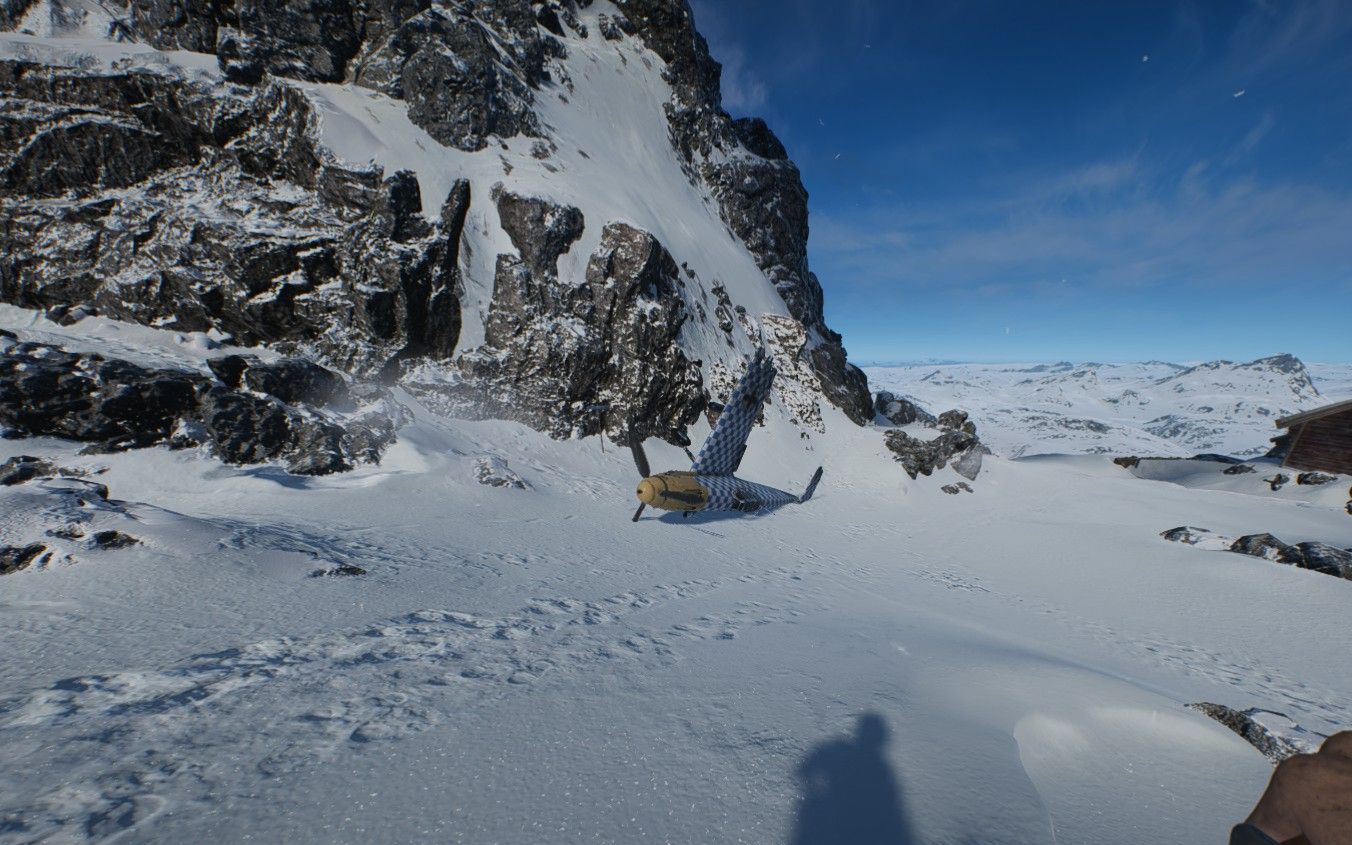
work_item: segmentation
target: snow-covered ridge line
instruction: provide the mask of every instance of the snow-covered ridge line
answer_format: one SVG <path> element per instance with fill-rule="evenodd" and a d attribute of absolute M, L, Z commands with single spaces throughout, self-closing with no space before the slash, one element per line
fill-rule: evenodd
<path fill-rule="evenodd" d="M 971 412 L 990 448 L 1005 456 L 1045 453 L 1098 453 L 1183 456 L 1209 451 L 1250 457 L 1268 451 L 1276 418 L 1337 400 L 1352 387 L 1352 365 L 1306 365 L 1291 355 L 1278 355 L 1247 362 L 1218 361 L 1184 364 L 1157 361 L 1142 363 L 917 364 L 867 367 L 874 388 L 913 398 L 924 408 L 936 412 L 955 406 Z"/>

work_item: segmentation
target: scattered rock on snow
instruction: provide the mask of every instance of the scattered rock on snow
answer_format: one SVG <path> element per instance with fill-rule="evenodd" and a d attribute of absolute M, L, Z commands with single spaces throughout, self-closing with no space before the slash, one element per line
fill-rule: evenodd
<path fill-rule="evenodd" d="M 1186 526 L 1181 526 L 1161 532 L 1160 536 L 1167 540 L 1212 549 L 1227 549 L 1229 544 L 1226 540 L 1208 529 Z"/>
<path fill-rule="evenodd" d="M 1221 472 L 1227 475 L 1237 475 L 1257 472 L 1253 466 L 1245 464 L 1237 464 L 1228 467 Z"/>
<path fill-rule="evenodd" d="M 1244 739 L 1275 763 L 1297 754 L 1314 752 L 1318 746 L 1318 738 L 1301 727 L 1284 714 L 1255 708 L 1239 711 L 1224 705 L 1208 702 L 1201 702 L 1185 705 L 1216 720 Z"/>
<path fill-rule="evenodd" d="M 1315 471 L 1311 472 L 1305 472 L 1297 474 L 1296 483 L 1299 485 L 1321 485 L 1337 481 L 1339 476 L 1330 475 L 1322 472 Z"/>
<path fill-rule="evenodd" d="M 122 532 L 114 530 L 104 530 L 94 533 L 90 539 L 90 547 L 107 550 L 126 548 L 141 543 L 138 539 Z"/>
<path fill-rule="evenodd" d="M 1234 541 L 1229 548 L 1230 551 L 1264 558 L 1270 560 L 1276 561 L 1281 553 L 1289 546 L 1268 532 L 1243 536 Z"/>
<path fill-rule="evenodd" d="M 965 482 L 958 482 L 955 484 L 944 485 L 940 488 L 942 492 L 949 494 L 956 495 L 963 491 L 968 492 L 974 492 L 973 488 Z"/>
<path fill-rule="evenodd" d="M 510 469 L 504 460 L 496 456 L 486 456 L 478 460 L 476 466 L 476 475 L 480 484 L 498 487 L 510 487 L 526 490 L 530 489 L 529 484 Z"/>
<path fill-rule="evenodd" d="M 315 570 L 308 576 L 312 578 L 331 577 L 350 577 L 359 576 L 367 574 L 367 570 L 352 564 L 340 564 L 331 568 Z"/>
<path fill-rule="evenodd" d="M 0 575 L 9 574 L 19 571 L 27 567 L 48 549 L 43 544 L 35 543 L 22 546 L 0 546 Z"/>

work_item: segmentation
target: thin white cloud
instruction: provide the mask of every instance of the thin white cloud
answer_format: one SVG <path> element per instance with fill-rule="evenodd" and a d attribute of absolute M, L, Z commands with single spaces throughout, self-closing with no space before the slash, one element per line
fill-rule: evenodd
<path fill-rule="evenodd" d="M 1074 174 L 1028 184 L 1020 193 L 997 200 L 940 203 L 917 210 L 914 205 L 878 207 L 856 217 L 813 217 L 811 254 L 817 271 L 834 270 L 823 281 L 837 291 L 844 287 L 921 289 L 943 287 L 984 296 L 1008 295 L 1017 291 L 1047 296 L 1062 288 L 1058 280 L 1073 273 L 1076 287 L 1102 290 L 1180 286 L 1228 290 L 1269 286 L 1275 291 L 1294 282 L 1352 285 L 1352 250 L 1344 234 L 1352 229 L 1352 198 L 1311 184 L 1260 185 L 1246 179 L 1209 180 L 1205 163 L 1196 163 L 1174 179 L 1152 178 L 1147 189 L 1137 170 L 1106 162 Z M 1092 213 L 1064 197 L 1065 184 L 1118 185 L 1096 200 Z M 1098 180 L 1095 173 L 1132 175 Z"/>
<path fill-rule="evenodd" d="M 739 47 L 724 47 L 718 58 L 723 65 L 722 82 L 723 104 L 725 109 L 735 116 L 746 116 L 759 114 L 764 111 L 769 97 L 769 87 L 749 65 L 744 52 Z"/>

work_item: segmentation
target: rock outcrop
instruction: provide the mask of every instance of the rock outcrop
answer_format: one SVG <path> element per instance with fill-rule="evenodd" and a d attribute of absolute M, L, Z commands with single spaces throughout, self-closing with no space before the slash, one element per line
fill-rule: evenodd
<path fill-rule="evenodd" d="M 929 476 L 934 470 L 943 468 L 952 460 L 955 472 L 972 482 L 980 472 L 984 450 L 976 433 L 975 424 L 969 421 L 966 412 L 951 410 L 939 415 L 936 424 L 940 432 L 936 438 L 924 440 L 897 429 L 887 430 L 884 435 L 884 443 L 913 480 L 919 475 Z"/>
<path fill-rule="evenodd" d="M 68 322 L 93 314 L 188 331 L 215 331 L 241 344 L 317 352 L 357 374 L 377 373 L 402 356 L 450 357 L 459 335 L 458 249 L 469 196 L 468 182 L 458 183 L 445 200 L 439 222 L 425 222 L 417 179 L 405 171 L 382 180 L 380 170 L 352 171 L 333 163 L 314 145 L 311 106 L 295 89 L 276 83 L 221 98 L 219 90 L 144 71 L 101 74 L 0 60 L 0 92 L 8 101 L 0 119 L 17 152 L 0 155 L 0 221 L 0 298 Z"/>
<path fill-rule="evenodd" d="M 352 84 L 406 102 L 408 119 L 443 146 L 474 153 L 518 135 L 536 139 L 537 158 L 548 159 L 558 140 L 537 111 L 545 93 L 566 103 L 576 84 L 562 61 L 580 38 L 596 37 L 655 53 L 673 93 L 665 108 L 672 154 L 696 188 L 708 195 L 803 331 L 794 354 L 814 377 L 813 389 L 862 425 L 874 417 L 865 379 L 823 320 L 821 286 L 807 264 L 807 197 L 797 170 L 764 120 L 728 116 L 721 104 L 719 72 L 684 0 L 625 0 L 619 13 L 586 18 L 576 0 L 398 0 L 385 4 L 317 0 L 303 7 L 265 0 L 221 4 L 178 0 L 130 0 L 125 9 L 104 6 L 114 38 L 215 56 L 226 81 L 134 64 L 57 67 L 29 61 L 0 60 L 0 129 L 7 141 L 0 153 L 0 301 L 35 309 L 67 324 L 92 314 L 182 331 L 210 332 L 236 343 L 308 357 L 359 378 L 409 379 L 417 390 L 421 365 L 433 361 L 457 374 L 459 407 L 520 420 L 560 437 L 635 428 L 678 444 L 710 396 L 701 350 L 682 349 L 686 320 L 711 321 L 729 336 L 746 315 L 715 279 L 709 310 L 681 294 L 688 279 L 658 237 L 619 220 L 584 220 L 581 211 L 523 193 L 456 182 L 446 196 L 423 196 L 415 173 L 340 162 L 320 144 L 322 108 L 293 81 Z M 460 344 L 466 253 L 485 232 L 465 229 L 472 200 L 481 211 L 490 201 L 516 252 L 497 258 L 482 343 Z M 582 279 L 559 279 L 556 259 L 575 247 L 587 223 L 605 229 Z M 262 409 L 225 399 L 216 417 L 265 430 L 273 426 Z M 5 4 L 0 29 L 15 26 L 24 3 Z M 220 437 L 218 448 L 241 459 L 251 451 Z"/>
<path fill-rule="evenodd" d="M 500 193 L 504 225 L 520 254 L 499 256 L 494 294 L 485 329 L 484 346 L 460 358 L 461 382 L 440 388 L 410 380 L 410 389 L 435 404 L 439 393 L 451 395 L 453 409 L 461 413 L 515 419 L 558 436 L 583 436 L 607 432 L 625 443 L 631 426 L 640 427 L 642 436 L 656 436 L 680 445 L 689 445 L 685 430 L 697 418 L 707 399 L 698 362 L 688 360 L 677 342 L 688 315 L 680 289 L 686 284 L 673 258 L 651 234 L 620 222 L 605 226 L 598 251 L 590 257 L 582 286 L 557 283 L 556 260 L 580 235 L 582 222 L 577 210 Z"/>
<path fill-rule="evenodd" d="M 53 436 L 89 443 L 90 450 L 112 452 L 164 444 L 176 449 L 204 445 L 232 465 L 284 460 L 290 473 L 318 475 L 351 469 L 358 462 L 373 462 L 395 437 L 396 423 L 386 409 L 361 412 L 354 406 L 347 418 L 251 389 L 235 389 L 197 372 L 151 368 L 92 354 L 73 353 L 48 345 L 0 340 L 0 425 L 8 436 Z M 304 371 L 314 367 L 293 362 L 256 366 L 263 372 Z M 275 388 L 295 400 L 297 383 L 280 381 Z M 386 399 L 377 393 L 366 398 L 385 405 Z M 246 366 L 240 377 L 248 381 L 252 369 Z"/>
<path fill-rule="evenodd" d="M 910 400 L 903 397 L 899 397 L 888 391 L 879 391 L 874 398 L 874 414 L 891 425 L 904 426 L 919 422 L 928 425 L 937 424 L 937 418 Z"/>
<path fill-rule="evenodd" d="M 1317 747 L 1315 743 L 1298 741 L 1281 733 L 1263 722 L 1280 723 L 1284 728 L 1302 738 L 1309 734 L 1283 714 L 1252 707 L 1243 711 L 1219 704 L 1210 702 L 1188 703 L 1187 708 L 1196 710 L 1224 725 L 1253 746 L 1272 762 L 1276 763 L 1296 754 L 1313 752 Z"/>

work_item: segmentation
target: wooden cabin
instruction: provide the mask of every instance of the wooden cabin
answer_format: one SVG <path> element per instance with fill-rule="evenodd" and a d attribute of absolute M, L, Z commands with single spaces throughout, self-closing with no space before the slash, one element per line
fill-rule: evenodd
<path fill-rule="evenodd" d="M 1302 470 L 1316 470 L 1335 474 L 1352 475 L 1352 399 L 1276 420 L 1277 427 L 1288 429 L 1289 444 L 1283 465 Z"/>

